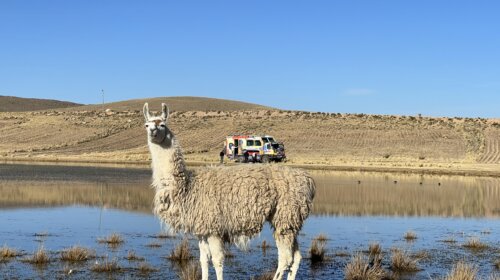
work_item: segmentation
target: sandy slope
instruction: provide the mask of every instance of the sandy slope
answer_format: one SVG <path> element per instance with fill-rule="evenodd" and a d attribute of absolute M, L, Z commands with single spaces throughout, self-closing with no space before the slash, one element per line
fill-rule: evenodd
<path fill-rule="evenodd" d="M 381 169 L 443 171 L 447 172 L 500 174 L 500 120 L 486 119 L 429 118 L 390 116 L 315 113 L 266 109 L 261 106 L 231 101 L 223 104 L 218 100 L 197 99 L 190 97 L 171 102 L 173 111 L 170 120 L 171 127 L 180 140 L 188 160 L 194 162 L 217 162 L 220 149 L 226 135 L 241 133 L 256 134 L 270 134 L 285 142 L 290 164 L 319 166 L 323 168 L 358 169 Z M 145 100 L 134 100 L 105 106 L 119 109 L 108 115 L 101 110 L 93 111 L 91 106 L 59 110 L 10 113 L 0 113 L 0 159 L 99 161 L 148 162 L 149 156 L 146 145 L 142 114 L 139 110 Z M 151 101 L 153 107 L 159 105 L 160 99 Z M 202 110 L 191 110 L 201 106 Z"/>

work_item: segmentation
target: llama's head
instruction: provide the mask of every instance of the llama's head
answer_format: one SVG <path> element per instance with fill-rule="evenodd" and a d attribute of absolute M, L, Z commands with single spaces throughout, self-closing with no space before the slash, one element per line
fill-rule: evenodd
<path fill-rule="evenodd" d="M 160 116 L 152 116 L 149 111 L 148 103 L 145 103 L 143 110 L 144 115 L 145 119 L 145 127 L 147 132 L 148 138 L 148 142 L 151 143 L 161 145 L 169 148 L 172 144 L 173 135 L 167 126 L 167 121 L 169 114 L 169 110 L 166 104 L 162 102 L 162 112 Z"/>

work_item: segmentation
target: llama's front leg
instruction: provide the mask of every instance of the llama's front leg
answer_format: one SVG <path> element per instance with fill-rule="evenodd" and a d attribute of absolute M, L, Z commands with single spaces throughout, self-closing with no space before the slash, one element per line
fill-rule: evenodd
<path fill-rule="evenodd" d="M 223 280 L 223 271 L 224 253 L 224 249 L 222 240 L 218 237 L 214 236 L 210 236 L 209 238 L 208 236 L 208 242 L 210 249 L 211 259 L 212 257 L 212 262 L 216 272 L 217 280 Z"/>
<path fill-rule="evenodd" d="M 202 272 L 202 280 L 208 280 L 208 279 L 209 265 L 208 267 L 210 256 L 210 250 L 209 245 L 206 238 L 202 236 L 199 240 L 200 257 L 200 261 Z"/>

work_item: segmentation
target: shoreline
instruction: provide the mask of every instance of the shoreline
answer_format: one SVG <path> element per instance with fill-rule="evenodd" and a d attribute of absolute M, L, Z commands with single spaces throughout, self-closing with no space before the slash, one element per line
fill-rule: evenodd
<path fill-rule="evenodd" d="M 329 164 L 312 164 L 290 163 L 282 164 L 294 168 L 300 168 L 308 170 L 321 171 L 335 171 L 358 172 L 398 173 L 403 174 L 437 175 L 456 176 L 463 176 L 486 177 L 500 178 L 500 167 L 496 170 L 481 168 L 475 169 L 458 167 L 454 169 L 444 168 L 400 167 L 374 166 L 341 165 Z M 150 168 L 150 160 L 127 161 L 123 160 L 107 160 L 87 159 L 83 160 L 69 159 L 31 158 L 0 158 L 0 164 L 35 164 L 39 165 L 48 164 L 69 165 L 76 166 L 80 165 L 85 166 L 96 164 L 110 167 L 137 168 Z M 199 166 L 218 165 L 218 162 L 190 161 L 186 160 L 186 166 Z M 238 165 L 235 163 L 225 161 L 225 165 L 230 166 Z M 498 165 L 490 164 L 489 167 L 495 167 Z"/>

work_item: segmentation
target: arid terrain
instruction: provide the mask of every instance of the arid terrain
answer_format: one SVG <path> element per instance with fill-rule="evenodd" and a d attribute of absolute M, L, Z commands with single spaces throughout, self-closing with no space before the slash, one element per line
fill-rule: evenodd
<path fill-rule="evenodd" d="M 171 111 L 169 123 L 184 149 L 186 160 L 193 163 L 216 163 L 226 135 L 239 134 L 269 134 L 284 142 L 287 150 L 288 164 L 330 169 L 359 170 L 419 171 L 433 173 L 500 175 L 500 120 L 496 119 L 350 114 L 292 111 L 281 110 L 242 102 L 207 98 L 185 97 L 166 97 L 126 101 L 101 105 L 92 105 L 34 111 L 30 109 L 23 112 L 0 112 L 0 160 L 103 162 L 147 163 L 149 159 L 143 125 L 142 106 L 147 100 L 152 110 L 159 110 L 161 101 L 169 104 Z"/>

